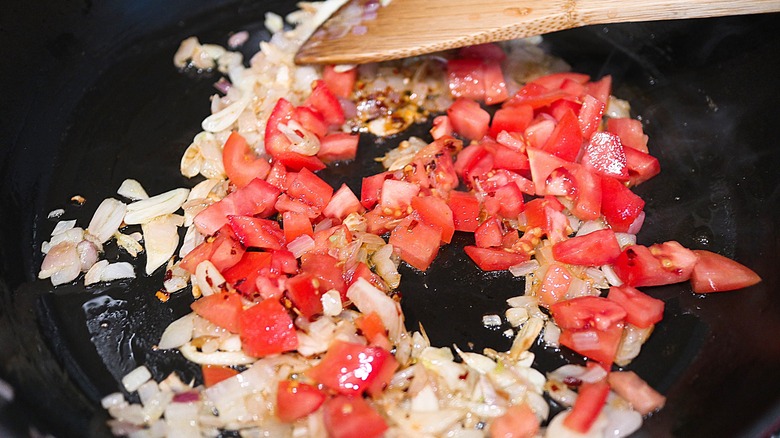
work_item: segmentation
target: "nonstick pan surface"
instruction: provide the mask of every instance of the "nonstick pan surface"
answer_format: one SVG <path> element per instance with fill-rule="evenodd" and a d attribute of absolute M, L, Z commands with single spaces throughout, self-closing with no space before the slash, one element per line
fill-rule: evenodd
<path fill-rule="evenodd" d="M 152 194 L 197 183 L 178 175 L 178 161 L 206 115 L 215 77 L 185 76 L 172 67 L 172 56 L 181 40 L 194 34 L 203 41 L 224 44 L 231 31 L 250 30 L 249 48 L 268 35 L 262 28 L 264 11 L 289 12 L 295 6 L 290 2 L 79 1 L 19 2 L 4 6 L 0 21 L 0 51 L 4 56 L 0 79 L 4 91 L 0 123 L 0 378 L 14 386 L 14 400 L 0 402 L 0 436 L 28 436 L 31 429 L 60 437 L 108 436 L 99 398 L 118 389 L 120 377 L 140 364 L 147 364 L 159 380 L 176 368 L 186 377 L 200 379 L 198 367 L 187 363 L 175 352 L 151 352 L 167 323 L 187 312 L 191 297 L 186 291 L 161 304 L 154 295 L 162 283 L 162 274 L 87 288 L 74 284 L 56 288 L 35 279 L 42 259 L 39 249 L 56 223 L 46 217 L 55 208 L 65 208 L 65 217 L 85 225 L 101 200 L 113 195 L 124 178 L 136 178 Z M 646 289 L 666 302 L 666 315 L 637 359 L 629 366 L 668 398 L 667 407 L 647 420 L 636 436 L 768 436 L 780 428 L 780 290 L 778 286 L 780 202 L 778 119 L 780 16 L 773 15 L 590 27 L 549 35 L 544 46 L 579 70 L 595 77 L 612 74 L 615 94 L 630 101 L 650 137 L 650 147 L 661 163 L 662 174 L 636 189 L 647 202 L 647 219 L 638 241 L 647 244 L 673 239 L 693 249 L 710 249 L 740 261 L 762 275 L 764 282 L 740 292 L 695 296 L 687 284 Z M 433 267 L 425 275 L 404 268 L 401 290 L 409 329 L 422 322 L 433 343 L 480 351 L 487 346 L 505 350 L 511 343 L 500 332 L 482 328 L 481 315 L 504 312 L 504 299 L 522 292 L 522 281 L 507 275 L 480 273 L 461 251 L 470 238 L 459 234 L 454 245 L 443 248 Z M 359 189 L 360 176 L 380 170 L 372 158 L 397 144 L 398 138 L 378 142 L 365 136 L 356 161 L 322 172 L 327 181 Z M 536 346 L 537 365 L 546 371 L 578 356 Z M 116 260 L 126 257 L 109 244 L 106 256 Z M 82 207 L 68 201 L 76 194 L 88 200 Z"/>

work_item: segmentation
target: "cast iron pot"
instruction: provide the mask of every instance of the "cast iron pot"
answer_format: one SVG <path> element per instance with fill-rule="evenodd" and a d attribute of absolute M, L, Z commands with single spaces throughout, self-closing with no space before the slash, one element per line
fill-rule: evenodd
<path fill-rule="evenodd" d="M 207 114 L 214 76 L 184 76 L 173 67 L 171 58 L 181 40 L 195 34 L 203 41 L 224 44 L 231 31 L 250 30 L 247 55 L 267 33 L 262 26 L 264 11 L 287 13 L 294 7 L 292 2 L 233 1 L 38 1 L 4 5 L 0 23 L 3 97 L 0 146 L 0 377 L 13 387 L 14 399 L 0 401 L 0 436 L 23 436 L 42 431 L 60 437 L 109 436 L 99 398 L 118 389 L 120 376 L 145 363 L 158 380 L 175 370 L 200 382 L 199 368 L 185 362 L 177 352 L 151 352 L 166 324 L 186 312 L 192 296 L 184 291 L 163 304 L 154 297 L 162 282 L 162 272 L 133 280 L 85 288 L 75 283 L 54 288 L 36 278 L 42 258 L 40 248 L 55 224 L 46 215 L 58 207 L 84 227 L 100 201 L 114 193 L 124 178 L 137 178 L 151 194 L 197 183 L 178 175 L 178 160 Z M 663 172 L 636 190 L 647 202 L 647 219 L 638 241 L 645 244 L 675 239 L 689 248 L 708 249 L 739 260 L 759 273 L 765 281 L 744 291 L 706 296 L 693 295 L 688 284 L 646 289 L 666 302 L 666 313 L 639 357 L 629 367 L 669 398 L 665 409 L 649 418 L 636 436 L 769 436 L 780 426 L 780 300 L 778 281 L 780 156 L 777 133 L 778 58 L 780 16 L 774 15 L 592 27 L 549 35 L 544 45 L 578 70 L 596 77 L 612 74 L 615 94 L 632 102 L 634 114 L 641 117 Z M 403 269 L 402 301 L 410 330 L 423 323 L 433 343 L 480 351 L 487 346 L 506 350 L 511 340 L 481 326 L 481 315 L 504 312 L 504 299 L 522 292 L 522 281 L 508 275 L 480 273 L 461 251 L 469 236 L 458 235 L 455 244 L 444 248 L 426 275 Z M 371 158 L 398 143 L 398 138 L 380 142 L 364 136 L 357 161 L 322 172 L 334 185 L 344 181 L 357 191 L 361 175 L 379 171 Z M 568 361 L 582 362 L 576 354 L 535 347 L 538 367 L 547 371 Z M 105 254 L 113 261 L 127 257 L 109 244 Z M 69 201 L 76 194 L 87 199 L 82 207 Z"/>

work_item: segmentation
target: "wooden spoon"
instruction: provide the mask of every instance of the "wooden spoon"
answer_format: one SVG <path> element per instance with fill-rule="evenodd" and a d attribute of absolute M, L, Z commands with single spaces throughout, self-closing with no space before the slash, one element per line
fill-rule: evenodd
<path fill-rule="evenodd" d="M 407 57 L 470 45 L 532 36 L 586 25 L 628 22 L 694 18 L 774 12 L 780 11 L 780 0 L 392 0 L 387 6 L 379 8 L 375 18 L 345 25 L 345 20 L 340 17 L 352 1 L 365 6 L 368 0 L 351 0 L 323 24 L 301 48 L 294 59 L 299 63 L 330 64 L 359 64 Z"/>

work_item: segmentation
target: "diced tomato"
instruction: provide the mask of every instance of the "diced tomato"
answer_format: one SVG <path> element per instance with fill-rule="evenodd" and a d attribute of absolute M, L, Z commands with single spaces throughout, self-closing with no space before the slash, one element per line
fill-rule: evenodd
<path fill-rule="evenodd" d="M 584 149 L 584 153 L 581 160 L 581 164 L 585 167 L 600 175 L 605 176 L 612 177 L 622 181 L 626 181 L 630 178 L 626 162 L 626 157 L 623 146 L 617 136 L 608 132 L 596 132 L 590 138 Z"/>
<path fill-rule="evenodd" d="M 323 408 L 323 420 L 329 437 L 336 438 L 381 438 L 388 427 L 384 419 L 363 399 L 359 397 L 337 396 L 326 401 Z"/>
<path fill-rule="evenodd" d="M 306 273 L 302 273 L 288 279 L 285 284 L 287 295 L 290 299 L 297 310 L 306 318 L 310 318 L 323 312 L 321 297 L 322 294 L 317 281 L 313 275 Z"/>
<path fill-rule="evenodd" d="M 528 105 L 535 109 L 541 108 L 547 106 L 560 99 L 570 97 L 567 92 L 559 89 L 552 90 L 536 83 L 528 83 L 523 87 L 512 97 L 504 103 L 503 107 L 524 105 Z"/>
<path fill-rule="evenodd" d="M 662 320 L 665 305 L 663 301 L 652 297 L 628 285 L 624 285 L 619 287 L 614 286 L 610 288 L 607 298 L 617 303 L 626 310 L 626 321 L 631 324 L 640 328 L 647 328 Z"/>
<path fill-rule="evenodd" d="M 265 179 L 270 170 L 270 165 L 266 159 L 261 157 L 256 156 L 247 143 L 243 136 L 236 132 L 232 132 L 223 147 L 223 163 L 227 176 L 236 187 L 244 187 L 255 178 Z"/>
<path fill-rule="evenodd" d="M 482 144 L 476 144 L 468 147 L 460 154 L 455 165 L 455 170 L 461 174 L 465 183 L 471 187 L 474 183 L 474 179 L 482 177 L 493 169 L 495 162 L 493 154 Z"/>
<path fill-rule="evenodd" d="M 649 248 L 641 245 L 633 245 L 625 249 L 614 263 L 614 269 L 619 278 L 626 284 L 634 287 L 663 285 L 676 283 L 688 280 L 698 260 L 697 255 L 676 242 L 671 241 L 661 244 L 653 245 Z"/>
<path fill-rule="evenodd" d="M 640 377 L 634 371 L 615 371 L 608 374 L 608 382 L 613 391 L 630 403 L 633 409 L 643 415 L 647 415 L 663 407 L 665 403 L 666 398 L 651 387 Z"/>
<path fill-rule="evenodd" d="M 576 81 L 569 79 L 563 81 L 560 87 L 560 89 L 566 92 L 573 97 L 579 97 L 584 93 L 585 89 L 585 85 Z"/>
<path fill-rule="evenodd" d="M 458 50 L 458 58 L 479 59 L 489 61 L 502 62 L 506 57 L 506 55 L 501 47 L 494 43 L 486 43 L 463 47 Z"/>
<path fill-rule="evenodd" d="M 435 140 L 447 136 L 452 136 L 454 131 L 451 123 L 449 119 L 446 115 L 441 115 L 434 118 L 432 123 L 432 127 L 430 131 L 431 136 Z"/>
<path fill-rule="evenodd" d="M 533 119 L 533 108 L 527 105 L 517 105 L 519 106 L 508 107 L 497 110 L 493 116 L 489 131 L 489 135 L 494 138 L 497 138 L 500 132 L 504 131 L 509 132 L 522 133 L 530 124 Z"/>
<path fill-rule="evenodd" d="M 283 380 L 278 383 L 276 401 L 276 414 L 279 419 L 284 422 L 290 423 L 305 417 L 314 412 L 321 406 L 326 399 L 326 394 L 314 386 L 302 382 L 287 380 Z"/>
<path fill-rule="evenodd" d="M 523 210 L 524 206 L 522 191 L 516 183 L 512 182 L 497 189 L 494 194 L 495 199 L 499 202 L 500 206 L 498 213 L 503 217 L 510 219 L 516 219 Z"/>
<path fill-rule="evenodd" d="M 464 251 L 477 265 L 482 271 L 493 271 L 506 270 L 513 266 L 518 265 L 531 259 L 528 254 L 514 252 L 501 248 L 482 248 L 475 246 L 465 246 Z"/>
<path fill-rule="evenodd" d="M 391 230 L 394 226 L 393 222 L 398 219 L 391 214 L 389 215 L 384 214 L 382 207 L 377 205 L 375 208 L 365 213 L 363 216 L 366 221 L 367 228 L 367 232 L 378 235 L 382 235 Z"/>
<path fill-rule="evenodd" d="M 484 102 L 488 105 L 493 105 L 503 102 L 508 99 L 509 96 L 506 83 L 501 66 L 498 62 L 493 62 L 485 61 L 483 64 L 483 76 L 485 92 Z"/>
<path fill-rule="evenodd" d="M 609 97 L 611 93 L 612 79 L 610 75 L 608 75 L 603 77 L 599 80 L 594 82 L 590 82 L 585 85 L 585 93 L 590 95 L 594 97 L 606 105 L 609 103 Z"/>
<path fill-rule="evenodd" d="M 272 256 L 270 269 L 272 274 L 278 275 L 283 274 L 294 274 L 298 272 L 298 262 L 293 253 L 285 249 L 271 251 Z"/>
<path fill-rule="evenodd" d="M 345 272 L 345 278 L 348 284 L 348 287 L 358 281 L 358 279 L 362 278 L 378 289 L 382 290 L 386 290 L 387 286 L 382 279 L 375 273 L 371 269 L 365 262 L 359 262 L 354 269 Z"/>
<path fill-rule="evenodd" d="M 613 230 L 609 229 L 603 229 L 583 235 L 571 238 L 554 244 L 552 250 L 553 256 L 557 261 L 574 265 L 585 266 L 600 266 L 613 263 L 621 254 L 621 249 Z"/>
<path fill-rule="evenodd" d="M 232 377 L 238 374 L 238 371 L 232 368 L 225 366 L 213 365 L 209 365 L 201 365 L 201 369 L 204 383 L 204 386 L 208 388 L 222 381 Z"/>
<path fill-rule="evenodd" d="M 373 342 L 373 339 L 379 336 L 387 336 L 387 331 L 378 313 L 374 311 L 366 315 L 359 317 L 356 321 L 356 325 L 363 335 L 369 342 Z"/>
<path fill-rule="evenodd" d="M 282 163 L 288 168 L 293 171 L 300 171 L 302 168 L 314 172 L 324 169 L 327 166 L 317 157 L 304 155 L 296 152 L 288 151 L 277 153 L 275 158 Z"/>
<path fill-rule="evenodd" d="M 516 151 L 500 144 L 496 143 L 491 145 L 493 150 L 494 160 L 494 169 L 504 169 L 516 171 L 525 171 L 530 170 L 530 166 L 527 155 L 522 152 Z"/>
<path fill-rule="evenodd" d="M 388 243 L 400 252 L 401 259 L 417 269 L 424 271 L 428 268 L 435 258 L 438 252 L 441 241 L 441 230 L 428 225 L 423 222 L 419 222 L 408 216 L 396 226 L 391 233 Z"/>
<path fill-rule="evenodd" d="M 583 136 L 586 139 L 590 138 L 599 128 L 606 105 L 593 96 L 585 94 L 582 105 L 578 114 L 578 118 Z"/>
<path fill-rule="evenodd" d="M 284 164 L 277 160 L 274 160 L 271 165 L 271 169 L 266 179 L 267 182 L 281 191 L 286 191 L 289 186 L 289 184 L 294 178 L 295 173 L 288 171 Z M 293 177 L 290 177 L 291 173 Z"/>
<path fill-rule="evenodd" d="M 339 292 L 344 300 L 346 297 L 347 286 L 343 276 L 343 269 L 338 259 L 327 254 L 313 253 L 308 253 L 301 256 L 301 271 L 312 274 L 318 279 L 320 291 L 324 293 L 330 290 L 335 290 Z"/>
<path fill-rule="evenodd" d="M 650 179 L 660 173 L 660 165 L 657 159 L 650 155 L 629 147 L 623 149 L 626 157 L 626 163 L 629 173 L 630 184 L 633 186 L 640 184 Z"/>
<path fill-rule="evenodd" d="M 322 214 L 327 217 L 336 218 L 343 220 L 347 216 L 352 213 L 360 213 L 364 211 L 364 209 L 356 195 L 352 191 L 346 184 L 342 184 L 342 186 L 334 193 L 329 202 L 323 210 Z"/>
<path fill-rule="evenodd" d="M 280 249 L 285 243 L 283 232 L 279 226 L 278 222 L 250 216 L 236 216 L 232 215 L 228 217 L 229 224 L 244 247 L 252 247 L 268 249 Z"/>
<path fill-rule="evenodd" d="M 250 356 L 259 357 L 295 350 L 298 346 L 298 338 L 291 317 L 279 301 L 272 299 L 266 299 L 242 312 L 240 319 L 240 336 L 244 352 Z"/>
<path fill-rule="evenodd" d="M 452 191 L 447 202 L 453 214 L 453 218 L 455 230 L 460 231 L 474 232 L 479 225 L 480 204 L 476 197 L 471 193 Z"/>
<path fill-rule="evenodd" d="M 342 394 L 359 396 L 379 382 L 379 387 L 387 384 L 392 376 L 392 372 L 397 368 L 398 364 L 390 352 L 381 348 L 336 340 L 330 346 L 320 362 L 305 372 L 309 377 L 322 384 Z M 386 375 L 385 366 L 392 368 L 391 375 Z"/>
<path fill-rule="evenodd" d="M 562 329 L 577 330 L 596 328 L 596 330 L 605 331 L 612 327 L 621 323 L 625 320 L 627 313 L 625 309 L 618 303 L 610 299 L 594 296 L 582 296 L 571 299 L 560 301 L 550 306 L 551 313 L 557 325 Z"/>
<path fill-rule="evenodd" d="M 531 174 L 532 179 L 534 183 L 536 194 L 540 196 L 547 194 L 548 179 L 555 169 L 566 168 L 568 162 L 547 152 L 533 148 L 527 149 Z"/>
<path fill-rule="evenodd" d="M 574 179 L 574 183 L 576 187 L 576 195 L 574 198 L 574 204 L 571 209 L 571 213 L 581 220 L 585 221 L 590 220 L 594 220 L 600 217 L 602 197 L 600 178 L 595 174 L 581 165 L 572 164 L 567 167 Z"/>
<path fill-rule="evenodd" d="M 564 426 L 577 432 L 583 434 L 587 433 L 595 422 L 603 408 L 606 402 L 609 392 L 609 386 L 606 380 L 605 379 L 595 382 L 583 382 L 578 391 L 578 395 L 572 410 L 563 421 Z"/>
<path fill-rule="evenodd" d="M 548 267 L 547 271 L 544 276 L 538 294 L 539 302 L 545 306 L 550 306 L 559 301 L 563 300 L 572 282 L 573 276 L 565 266 L 559 263 L 553 262 Z"/>
<path fill-rule="evenodd" d="M 523 136 L 523 132 L 512 132 L 502 131 L 497 134 L 496 138 L 496 142 L 518 152 L 525 153 L 526 149 L 526 142 Z"/>
<path fill-rule="evenodd" d="M 300 106 L 295 108 L 292 118 L 298 122 L 304 129 L 311 132 L 321 139 L 327 134 L 329 126 L 320 112 L 313 108 L 308 106 Z"/>
<path fill-rule="evenodd" d="M 567 110 L 564 114 L 542 147 L 544 151 L 550 153 L 567 161 L 572 162 L 577 158 L 583 143 L 582 132 L 576 115 L 571 110 Z"/>
<path fill-rule="evenodd" d="M 550 138 L 556 127 L 557 121 L 550 116 L 543 117 L 547 115 L 543 114 L 535 119 L 526 129 L 523 134 L 529 146 L 541 150 Z"/>
<path fill-rule="evenodd" d="M 385 180 L 390 178 L 393 176 L 389 171 L 362 178 L 361 195 L 361 204 L 367 209 L 371 209 L 376 205 L 380 198 L 382 187 Z"/>
<path fill-rule="evenodd" d="M 648 149 L 647 144 L 648 140 L 648 136 L 644 134 L 642 124 L 639 120 L 628 118 L 608 118 L 606 126 L 607 131 L 615 134 L 619 136 L 623 145 L 634 149 L 644 153 L 648 153 Z"/>
<path fill-rule="evenodd" d="M 501 246 L 503 235 L 500 221 L 494 215 L 478 226 L 475 232 L 476 247 L 485 248 L 496 247 Z"/>
<path fill-rule="evenodd" d="M 415 218 L 434 228 L 441 229 L 441 240 L 445 243 L 450 243 L 455 231 L 453 212 L 443 199 L 433 196 L 417 196 L 412 198 L 411 205 L 414 211 Z"/>
<path fill-rule="evenodd" d="M 588 75 L 574 72 L 562 72 L 560 73 L 554 73 L 539 77 L 531 81 L 532 84 L 540 85 L 549 90 L 553 90 L 560 89 L 564 83 L 564 82 L 569 81 L 583 85 L 591 79 Z"/>
<path fill-rule="evenodd" d="M 645 203 L 639 196 L 635 194 L 621 182 L 613 178 L 607 177 L 601 177 L 602 200 L 601 205 L 601 211 L 608 224 L 617 232 L 627 232 L 635 222 L 644 209 Z"/>
<path fill-rule="evenodd" d="M 539 420 L 531 409 L 525 402 L 521 404 L 509 406 L 504 414 L 494 420 L 490 427 L 490 438 L 531 438 L 536 437 L 540 427 Z"/>
<path fill-rule="evenodd" d="M 313 237 L 313 228 L 310 219 L 305 214 L 289 211 L 282 212 L 283 227 L 283 231 L 286 242 L 291 242 L 300 236 L 305 234 Z"/>
<path fill-rule="evenodd" d="M 291 198 L 297 199 L 320 210 L 324 208 L 330 200 L 333 194 L 333 189 L 329 184 L 307 169 L 302 169 L 298 174 L 294 181 L 291 183 L 287 193 Z"/>
<path fill-rule="evenodd" d="M 315 80 L 312 85 L 312 91 L 309 97 L 306 99 L 305 104 L 311 106 L 321 113 L 326 121 L 332 125 L 342 125 L 345 121 L 345 117 L 344 112 L 337 98 L 323 80 Z"/>
<path fill-rule="evenodd" d="M 280 193 L 279 189 L 263 180 L 256 178 L 244 187 L 229 194 L 224 198 L 208 207 L 195 216 L 194 223 L 199 232 L 205 235 L 211 235 L 222 227 L 227 224 L 229 215 L 239 215 L 261 217 L 268 217 L 275 211 L 274 206 Z"/>
<path fill-rule="evenodd" d="M 336 96 L 344 98 L 349 98 L 356 82 L 357 76 L 357 68 L 351 68 L 345 71 L 336 71 L 335 66 L 331 65 L 326 65 L 323 70 L 323 80 L 327 86 L 328 89 Z"/>
<path fill-rule="evenodd" d="M 728 291 L 745 288 L 759 283 L 761 279 L 756 273 L 743 265 L 735 261 L 715 253 L 704 250 L 694 250 L 693 252 L 698 256 L 698 260 L 693 269 L 691 276 L 691 282 L 694 293 L 702 293 Z"/>
<path fill-rule="evenodd" d="M 447 109 L 447 114 L 452 124 L 455 131 L 460 135 L 468 139 L 474 140 L 478 140 L 485 136 L 488 132 L 488 127 L 490 120 L 490 116 L 488 112 L 481 108 L 479 104 L 473 100 L 466 98 L 459 98 Z"/>
<path fill-rule="evenodd" d="M 257 278 L 261 275 L 264 270 L 270 269 L 272 254 L 267 252 L 250 252 L 246 252 L 238 263 L 228 269 L 221 272 L 226 281 L 245 296 L 252 298 L 256 290 L 256 284 Z"/>
<path fill-rule="evenodd" d="M 343 161 L 355 159 L 359 142 L 359 135 L 346 133 L 337 132 L 326 135 L 321 140 L 320 149 L 316 156 L 326 163 L 330 163 L 336 161 Z"/>
<path fill-rule="evenodd" d="M 185 256 L 180 265 L 184 269 L 194 274 L 198 265 L 203 261 L 208 260 L 212 262 L 219 271 L 224 270 L 237 263 L 243 255 L 244 250 L 231 228 L 227 224 L 223 228 L 213 235 L 213 240 L 207 240 L 202 243 Z"/>
<path fill-rule="evenodd" d="M 200 299 L 194 301 L 190 306 L 195 313 L 201 317 L 233 333 L 238 333 L 240 326 L 240 317 L 243 307 L 242 300 L 238 294 L 225 292 L 220 292 L 210 295 L 201 297 Z"/>
<path fill-rule="evenodd" d="M 483 100 L 485 96 L 485 87 L 484 80 L 483 61 L 479 59 L 451 59 L 447 61 L 447 76 L 449 89 L 452 96 L 458 98 L 465 98 L 475 100 Z"/>
<path fill-rule="evenodd" d="M 290 102 L 281 97 L 277 102 L 272 111 L 266 124 L 264 143 L 266 152 L 276 159 L 280 154 L 289 150 L 292 143 L 288 137 L 279 130 L 278 125 L 281 124 L 287 125 L 292 118 L 295 112 L 295 108 Z"/>
<path fill-rule="evenodd" d="M 411 204 L 413 198 L 416 197 L 420 190 L 418 185 L 404 181 L 389 179 L 385 179 L 380 194 L 380 206 L 384 209 L 389 209 L 392 211 L 398 210 L 402 212 L 406 210 Z"/>
<path fill-rule="evenodd" d="M 606 367 L 610 367 L 616 356 L 622 337 L 624 330 L 622 324 L 617 324 L 610 327 L 606 330 L 589 329 L 575 330 L 562 330 L 559 340 L 559 343 L 584 356 L 594 360 L 600 363 Z"/>

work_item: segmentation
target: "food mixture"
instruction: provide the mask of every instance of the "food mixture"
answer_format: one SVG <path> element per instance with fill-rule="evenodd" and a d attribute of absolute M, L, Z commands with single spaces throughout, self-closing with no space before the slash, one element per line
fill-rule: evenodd
<path fill-rule="evenodd" d="M 736 290 L 761 281 L 750 269 L 713 252 L 687 249 L 673 240 L 643 247 L 635 242 L 644 220 L 644 201 L 631 190 L 661 171 L 640 121 L 631 117 L 629 103 L 612 96 L 611 77 L 594 78 L 569 71 L 565 63 L 544 53 L 534 39 L 482 45 L 400 61 L 371 65 L 297 66 L 292 60 L 299 46 L 333 10 L 335 3 L 301 3 L 301 9 L 284 18 L 269 12 L 265 24 L 273 35 L 247 63 L 235 49 L 247 41 L 247 33 L 232 34 L 226 48 L 187 38 L 173 57 L 177 68 L 222 72 L 203 128 L 183 154 L 180 171 L 198 184 L 149 197 L 138 181 L 126 180 L 117 191 L 118 199 L 103 200 L 86 229 L 69 220 L 60 221 L 43 249 L 46 254 L 39 276 L 55 285 L 80 281 L 87 285 L 136 276 L 133 264 L 101 260 L 102 246 L 112 238 L 126 253 L 145 261 L 145 276 L 164 268 L 166 281 L 156 293 L 163 306 L 170 294 L 193 293 L 192 312 L 170 324 L 156 348 L 176 350 L 202 368 L 202 384 L 196 386 L 175 373 L 158 382 L 144 365 L 122 378 L 122 390 L 103 398 L 114 434 L 134 437 L 215 436 L 228 431 L 242 436 L 351 437 L 534 437 L 626 436 L 641 428 L 643 419 L 664 406 L 665 398 L 635 373 L 626 369 L 664 315 L 664 302 L 636 288 L 690 281 L 694 293 Z M 407 330 L 397 292 L 403 290 L 400 262 L 425 272 L 457 231 L 474 237 L 463 251 L 482 271 L 508 271 L 526 281 L 501 314 L 483 316 L 486 329 L 509 322 L 510 350 L 466 351 L 467 346 L 432 346 L 423 328 Z M 386 171 L 364 177 L 358 194 L 346 185 L 331 187 L 316 174 L 327 166 L 354 159 L 361 136 L 402 136 L 409 126 L 432 119 L 429 136 L 408 138 L 379 158 Z M 586 358 L 586 366 L 570 364 L 544 374 L 535 368 L 530 347 L 539 343 L 552 350 L 568 349 Z"/>

